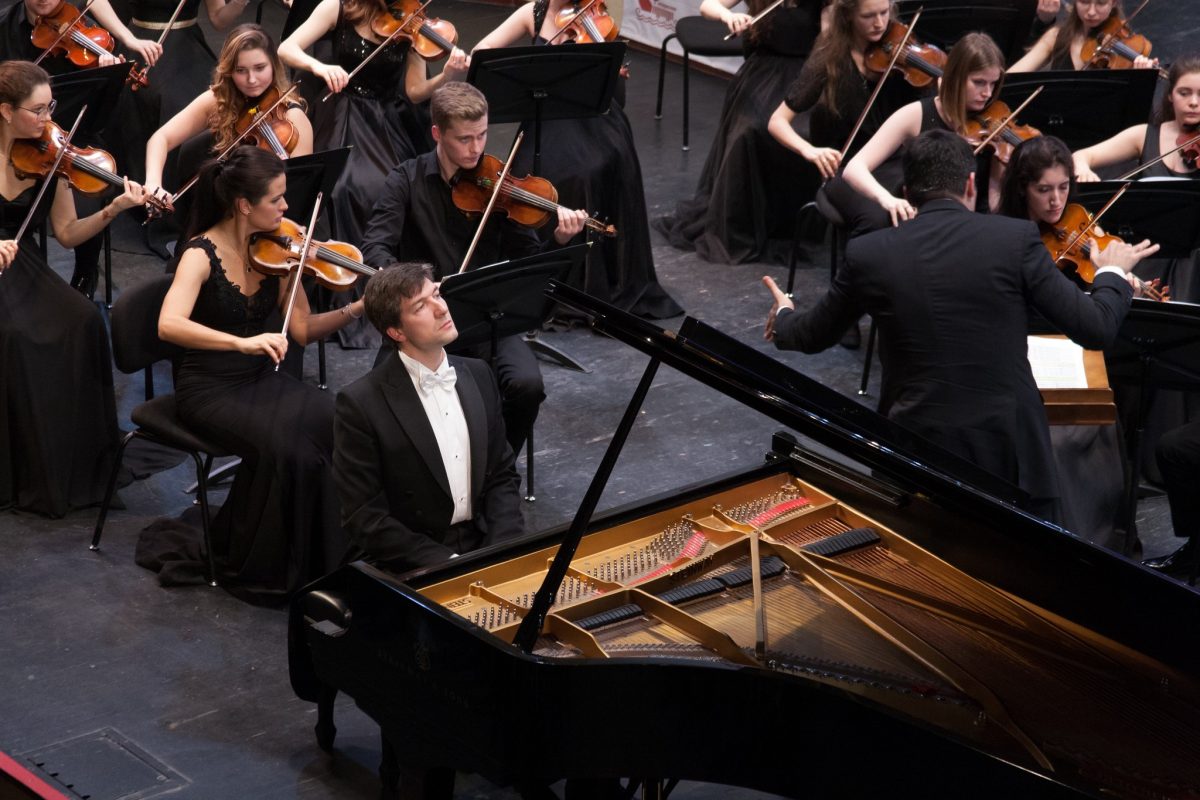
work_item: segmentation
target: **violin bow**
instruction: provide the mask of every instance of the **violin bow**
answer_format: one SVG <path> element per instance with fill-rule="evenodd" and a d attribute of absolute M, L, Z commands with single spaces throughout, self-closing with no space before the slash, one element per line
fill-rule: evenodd
<path fill-rule="evenodd" d="M 839 163 L 844 160 L 854 140 L 860 131 L 871 108 L 878 97 L 888 76 L 892 71 L 908 44 L 917 23 L 923 11 L 923 6 L 918 8 L 899 46 L 894 52 L 886 70 L 877 82 L 875 87 L 868 101 L 861 112 L 857 121 L 841 150 L 839 156 Z"/>
<path fill-rule="evenodd" d="M 84 105 L 63 141 L 58 154 L 50 170 L 47 174 L 47 178 L 39 189 L 31 206 L 16 235 L 15 239 L 19 244 L 31 220 L 33 215 L 51 182 L 55 179 L 55 174 L 69 148 L 71 141 L 87 110 L 88 106 Z"/>
<path fill-rule="evenodd" d="M 1144 164 L 1139 166 L 1118 178 L 1118 180 L 1129 180 L 1143 171 L 1163 161 L 1171 155 L 1184 149 L 1200 141 L 1200 134 L 1197 135 L 1181 144 L 1169 150 L 1158 157 Z"/>
<path fill-rule="evenodd" d="M 316 223 L 320 210 L 323 196 L 323 192 L 318 192 L 315 202 L 309 225 L 305 233 L 300 258 L 290 288 L 281 333 L 286 336 L 299 288 L 302 282 L 303 271 L 313 237 Z M 275 364 L 275 372 L 279 371 L 280 363 Z"/>
<path fill-rule="evenodd" d="M 400 34 L 405 33 L 405 24 L 400 24 L 396 30 L 380 43 L 376 47 L 373 51 L 366 56 L 347 76 L 347 86 L 357 73 L 364 67 L 380 52 L 388 45 L 394 41 Z M 415 11 L 409 15 L 409 20 L 422 13 L 432 0 L 427 0 Z M 322 97 L 322 102 L 327 102 L 336 92 L 330 91 Z"/>
<path fill-rule="evenodd" d="M 1126 182 L 1105 204 L 1096 214 L 1092 215 L 1090 222 L 1071 239 L 1062 252 L 1067 253 L 1079 243 L 1084 237 L 1089 235 L 1092 230 L 1099 222 L 1101 218 L 1120 198 L 1130 187 L 1132 182 Z M 1059 256 L 1055 261 L 1061 260 L 1063 256 Z"/>
<path fill-rule="evenodd" d="M 65 26 L 51 45 L 45 49 L 32 63 L 37 65 L 74 30 L 74 23 Z M 94 0 L 89 0 L 78 14 L 81 19 L 96 1 Z"/>
<path fill-rule="evenodd" d="M 600 0 L 588 0 L 582 7 L 578 9 L 572 20 L 579 19 L 584 13 L 597 4 Z M 553 44 L 555 40 L 571 27 L 570 22 L 557 30 L 549 40 L 547 40 L 547 44 Z"/>
<path fill-rule="evenodd" d="M 297 89 L 301 80 L 297 80 L 288 90 L 281 94 L 277 101 L 264 111 L 256 115 L 256 119 L 224 149 L 221 153 L 216 156 L 216 161 L 221 161 L 266 119 L 267 119 L 282 102 Z M 173 206 L 181 196 L 191 189 L 197 182 L 199 178 L 198 174 L 190 179 L 181 189 L 169 198 L 169 202 Z"/>
<path fill-rule="evenodd" d="M 973 155 L 977 155 L 1016 118 L 1018 114 L 1034 100 L 1044 89 L 1044 85 L 1039 87 L 1002 121 L 973 151 Z"/>
<path fill-rule="evenodd" d="M 753 17 L 749 22 L 745 28 L 748 29 L 772 12 L 782 4 L 785 0 L 777 0 Z M 739 35 L 739 32 L 729 32 L 722 40 L 726 41 Z"/>
<path fill-rule="evenodd" d="M 520 131 L 514 141 L 510 154 L 501 171 L 488 203 L 484 210 L 472 241 L 458 272 L 461 273 L 465 272 L 479 242 L 484 228 L 498 198 L 524 136 L 524 131 Z"/>
<path fill-rule="evenodd" d="M 168 34 L 170 33 L 187 0 L 180 0 L 157 40 L 157 44 L 162 47 Z M 138 74 L 144 79 L 152 66 L 148 65 Z"/>

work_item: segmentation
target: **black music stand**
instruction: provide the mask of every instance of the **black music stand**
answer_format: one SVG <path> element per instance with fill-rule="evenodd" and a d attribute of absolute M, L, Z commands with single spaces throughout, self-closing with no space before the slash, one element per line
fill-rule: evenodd
<path fill-rule="evenodd" d="M 75 140 L 81 142 L 94 142 L 110 122 L 131 67 L 129 63 L 119 63 L 105 67 L 84 69 L 53 76 L 49 84 L 57 104 L 53 117 L 54 121 L 66 130 L 70 129 L 83 106 L 87 104 L 87 110 L 75 135 Z"/>
<path fill-rule="evenodd" d="M 1136 515 L 1143 435 L 1153 390 L 1200 391 L 1200 305 L 1135 300 L 1113 344 L 1105 353 L 1109 382 L 1137 388 L 1133 427 L 1128 436 L 1130 461 L 1122 517 L 1125 538 L 1124 555 L 1132 556 L 1136 539 L 1134 524 Z"/>
<path fill-rule="evenodd" d="M 300 220 L 310 219 L 318 192 L 323 192 L 328 198 L 338 178 L 344 170 L 351 147 L 342 147 L 336 149 L 323 151 L 288 159 L 285 163 L 287 179 L 287 189 L 285 193 L 289 218 Z"/>
<path fill-rule="evenodd" d="M 898 0 L 898 15 L 906 21 L 910 20 L 918 8 L 924 8 L 915 35 L 917 39 L 934 44 L 948 51 L 953 44 L 966 33 L 976 31 L 987 33 L 997 44 L 1011 62 L 1023 55 L 1036 17 L 1037 0 Z"/>
<path fill-rule="evenodd" d="M 1106 233 L 1116 235 L 1129 242 L 1137 242 L 1147 239 L 1161 245 L 1155 259 L 1187 258 L 1200 244 L 1200 182 L 1189 179 L 1162 179 L 1135 181 L 1103 216 L 1099 222 Z M 1077 184 L 1074 201 L 1095 213 L 1116 194 L 1125 183 L 1116 181 Z"/>
<path fill-rule="evenodd" d="M 546 120 L 588 117 L 606 113 L 619 80 L 619 71 L 625 52 L 625 43 L 614 42 L 553 47 L 540 46 L 487 49 L 473 53 L 467 80 L 484 94 L 489 104 L 489 123 L 521 122 L 524 129 L 532 120 L 534 135 L 533 172 L 539 170 L 541 123 Z"/>
<path fill-rule="evenodd" d="M 1125 70 L 1051 71 L 1007 74 L 999 98 L 1014 109 L 1039 87 L 1045 88 L 1020 114 L 1020 122 L 1035 127 L 1044 135 L 1053 135 L 1063 140 L 1072 151 L 1093 145 L 1149 118 L 1157 86 L 1157 70 Z"/>

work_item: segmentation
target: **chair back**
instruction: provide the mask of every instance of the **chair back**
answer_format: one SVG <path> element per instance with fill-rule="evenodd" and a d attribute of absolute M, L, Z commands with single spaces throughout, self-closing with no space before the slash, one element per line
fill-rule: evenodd
<path fill-rule="evenodd" d="M 167 274 L 154 277 L 122 292 L 113 305 L 110 313 L 114 363 L 123 373 L 130 374 L 145 368 L 161 360 L 170 360 L 183 353 L 183 348 L 163 341 L 158 337 L 158 320 L 163 301 L 174 276 Z"/>

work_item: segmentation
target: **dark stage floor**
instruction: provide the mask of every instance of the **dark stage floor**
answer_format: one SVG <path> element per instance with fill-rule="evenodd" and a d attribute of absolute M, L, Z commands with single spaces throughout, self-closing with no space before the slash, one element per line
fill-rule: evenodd
<path fill-rule="evenodd" d="M 338 750 L 332 759 L 317 749 L 313 736 L 314 708 L 293 696 L 287 680 L 284 612 L 248 606 L 217 588 L 160 588 L 154 575 L 133 564 L 137 532 L 155 517 L 182 513 L 189 505 L 190 468 L 185 465 L 133 484 L 120 493 L 125 508 L 110 515 L 101 553 L 87 550 L 96 511 L 82 511 L 54 521 L 24 515 L 0 514 L 0 676 L 0 750 L 36 761 L 92 800 L 157 796 L 169 792 L 180 798 L 375 798 L 379 747 L 374 726 L 346 700 L 338 708 Z M 662 370 L 600 506 L 611 507 L 758 464 L 777 425 L 669 370 Z M 644 365 L 644 358 L 610 340 L 579 330 L 544 335 L 591 370 L 585 375 L 547 364 L 543 367 L 548 395 L 537 429 L 537 501 L 525 506 L 529 530 L 560 524 L 571 517 Z M 664 120 L 653 120 L 656 58 L 633 51 L 627 110 L 634 126 L 652 215 L 669 212 L 678 198 L 691 195 L 718 117 L 724 80 L 693 74 L 691 152 L 680 151 L 680 70 L 671 66 Z M 655 253 L 660 280 L 691 314 L 767 352 L 760 333 L 768 302 L 757 280 L 764 272 L 783 277 L 782 267 L 711 265 L 656 240 Z M 857 387 L 863 354 L 838 347 L 818 356 L 782 355 L 786 362 L 848 395 Z M 1158 2 L 1141 13 L 1140 26 L 1168 61 L 1200 26 L 1180 21 L 1187 3 Z M 139 231 L 122 221 L 114 270 L 117 290 L 162 272 L 162 263 L 141 248 Z M 508 9 L 442 1 L 437 13 L 454 22 L 469 45 L 508 14 Z M 1165 552 L 1174 546 L 1163 499 L 1143 501 L 1140 522 L 1147 552 Z M 330 349 L 330 384 L 333 391 L 363 374 L 376 354 Z M 799 276 L 797 290 L 802 305 L 828 285 L 827 255 L 819 247 Z M 117 375 L 122 420 L 141 398 L 142 377 Z M 512 793 L 469 777 L 459 783 L 462 797 L 506 797 Z M 725 796 L 733 790 L 693 784 L 680 787 L 680 796 Z M 507 152 L 509 130 L 494 129 L 491 151 Z M 282 11 L 270 3 L 265 22 L 274 31 L 282 25 Z M 315 381 L 315 348 L 309 348 L 305 372 Z M 56 267 L 69 276 L 69 259 L 56 248 Z M 168 389 L 165 370 L 158 379 Z"/>

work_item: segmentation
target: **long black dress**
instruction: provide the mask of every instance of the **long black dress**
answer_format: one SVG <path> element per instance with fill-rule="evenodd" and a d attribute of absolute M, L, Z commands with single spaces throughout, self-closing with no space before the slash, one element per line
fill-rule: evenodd
<path fill-rule="evenodd" d="M 373 206 L 380 196 L 390 169 L 432 148 L 425 109 L 413 106 L 405 94 L 404 79 L 409 43 L 402 40 L 386 47 L 362 69 L 344 90 L 326 102 L 314 104 L 314 151 L 318 152 L 348 146 L 352 147 L 345 168 L 326 202 L 326 215 L 334 238 L 353 243 L 361 243 Z M 350 73 L 377 47 L 356 32 L 354 23 L 345 18 L 342 5 L 332 36 L 334 62 Z M 378 345 L 378 334 L 364 318 L 346 326 L 338 334 L 342 346 L 371 349 Z M 335 308 L 361 297 L 361 285 L 333 296 Z"/>
<path fill-rule="evenodd" d="M 56 517 L 102 501 L 118 440 L 111 360 L 107 331 L 97 307 L 69 286 L 48 265 L 32 233 L 46 217 L 54 196 L 55 186 L 49 187 L 12 266 L 0 277 L 0 508 L 16 508 Z M 38 192 L 35 184 L 11 200 L 0 198 L 0 239 L 12 239 Z"/>
<path fill-rule="evenodd" d="M 819 30 L 820 2 L 797 0 L 797 5 L 781 8 L 762 20 L 747 39 L 746 60 L 727 89 L 719 126 L 692 200 L 679 202 L 674 214 L 656 219 L 655 226 L 678 249 L 693 250 L 706 261 L 726 263 L 769 260 L 784 261 L 789 248 L 797 209 L 814 195 L 816 181 L 797 180 L 807 162 L 774 140 L 767 130 L 768 119 L 783 99 L 788 86 L 797 78 Z"/>
<path fill-rule="evenodd" d="M 583 265 L 583 275 L 569 275 L 568 282 L 630 313 L 653 319 L 670 318 L 684 311 L 657 281 L 651 247 L 649 224 L 640 165 L 629 120 L 619 102 L 614 100 L 606 114 L 594 117 L 546 121 L 542 125 L 540 164 L 534 170 L 533 147 L 522 148 L 515 163 L 515 174 L 536 173 L 550 180 L 558 191 L 558 202 L 570 208 L 582 208 L 617 227 L 617 237 L 599 237 Z M 534 6 L 534 30 L 539 32 L 548 8 L 547 0 L 538 0 Z M 546 237 L 557 223 L 556 218 L 547 223 Z M 534 45 L 547 43 L 540 35 L 534 37 Z"/>
<path fill-rule="evenodd" d="M 213 548 L 224 583 L 235 593 L 260 602 L 283 601 L 291 591 L 338 565 L 348 546 L 339 522 L 339 509 L 330 471 L 333 443 L 333 397 L 274 370 L 269 358 L 227 351 L 187 350 L 176 373 L 177 409 L 183 422 L 242 458 L 234 482 L 213 526 Z M 208 327 L 244 338 L 280 329 L 277 277 L 264 280 L 256 293 L 248 298 L 229 280 L 211 242 L 202 236 L 187 244 L 202 249 L 209 257 L 210 272 L 197 297 L 190 319 Z"/>

